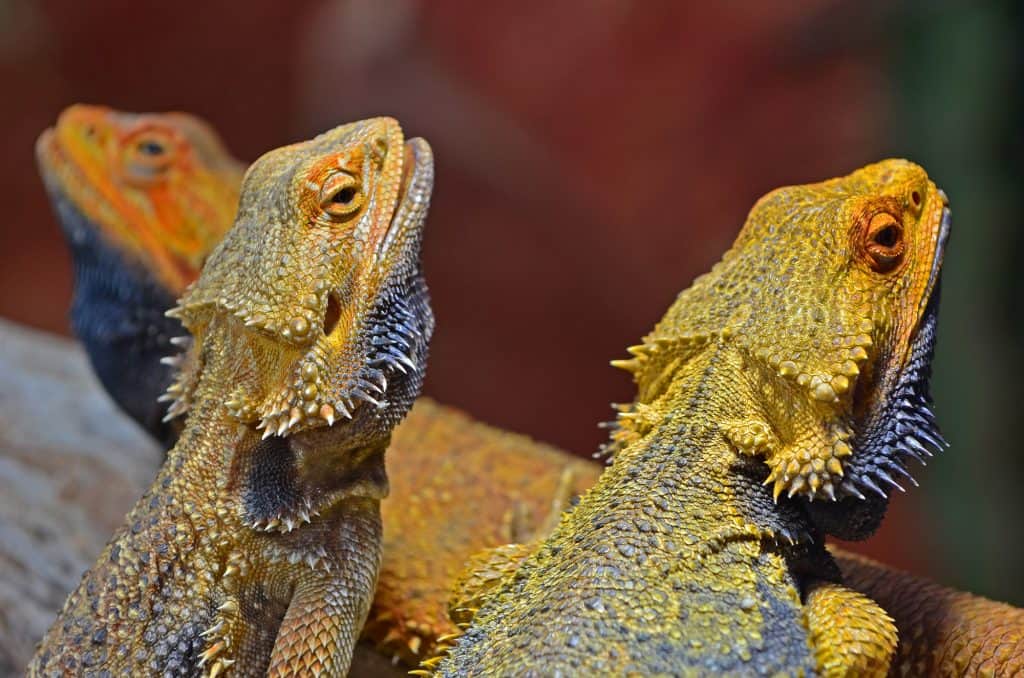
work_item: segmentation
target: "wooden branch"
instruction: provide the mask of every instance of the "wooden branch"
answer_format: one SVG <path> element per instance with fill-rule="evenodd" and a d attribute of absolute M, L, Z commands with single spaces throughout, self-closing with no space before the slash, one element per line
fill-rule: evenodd
<path fill-rule="evenodd" d="M 0 675 L 21 675 L 33 651 L 65 599 L 154 475 L 163 455 L 152 440 L 113 405 L 94 378 L 83 351 L 71 341 L 24 328 L 0 319 Z"/>

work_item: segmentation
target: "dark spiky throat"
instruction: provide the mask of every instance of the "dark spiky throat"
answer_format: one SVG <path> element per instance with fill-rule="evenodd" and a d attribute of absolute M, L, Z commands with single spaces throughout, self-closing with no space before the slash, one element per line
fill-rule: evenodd
<path fill-rule="evenodd" d="M 845 469 L 845 476 L 839 487 L 840 501 L 807 503 L 808 509 L 816 523 L 826 532 L 845 539 L 862 539 L 874 532 L 884 515 L 889 494 L 894 489 L 904 491 L 901 481 L 917 485 L 906 465 L 910 460 L 923 464 L 947 445 L 940 432 L 933 412 L 930 391 L 931 367 L 934 355 L 939 301 L 939 284 L 937 280 L 912 342 L 909 353 L 897 380 L 887 393 L 881 393 L 876 398 L 877 406 L 866 412 L 854 422 L 854 452 Z"/>
<path fill-rule="evenodd" d="M 389 428 L 398 422 L 411 406 L 422 385 L 429 342 L 433 331 L 434 319 L 429 300 L 429 294 L 422 274 L 418 269 L 387 289 L 367 318 L 367 359 L 356 396 L 377 405 Z"/>

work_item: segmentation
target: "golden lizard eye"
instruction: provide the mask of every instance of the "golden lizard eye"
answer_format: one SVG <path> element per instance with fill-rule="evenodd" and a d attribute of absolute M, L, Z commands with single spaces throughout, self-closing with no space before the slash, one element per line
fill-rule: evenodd
<path fill-rule="evenodd" d="M 320 208 L 334 220 L 348 220 L 357 214 L 363 205 L 364 199 L 359 182 L 351 175 L 344 173 L 339 173 L 330 177 L 322 186 L 319 199 Z"/>
<path fill-rule="evenodd" d="M 901 261 L 904 251 L 903 229 L 895 217 L 887 213 L 881 213 L 873 216 L 868 225 L 866 233 L 867 237 L 865 248 L 874 269 L 879 272 L 885 273 L 894 269 Z"/>

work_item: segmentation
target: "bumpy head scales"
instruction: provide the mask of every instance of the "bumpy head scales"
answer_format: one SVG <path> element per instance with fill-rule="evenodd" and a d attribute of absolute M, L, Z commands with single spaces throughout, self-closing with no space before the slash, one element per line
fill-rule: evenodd
<path fill-rule="evenodd" d="M 236 224 L 210 257 L 200 278 L 170 313 L 180 317 L 199 343 L 213 318 L 224 318 L 234 326 L 232 349 L 260 368 L 238 375 L 224 403 L 235 418 L 263 429 L 265 436 L 281 435 L 365 414 L 384 433 L 405 413 L 419 389 L 433 320 L 419 264 L 420 243 L 433 183 L 432 153 L 424 139 L 405 140 L 396 120 L 376 118 L 338 127 L 309 141 L 274 150 L 256 161 L 245 176 Z M 179 399 L 188 399 L 198 365 L 187 364 L 172 390 Z M 199 345 L 190 354 L 192 360 L 202 352 Z"/>
<path fill-rule="evenodd" d="M 78 104 L 65 109 L 54 128 L 46 130 L 37 141 L 36 152 L 41 174 L 59 212 L 65 204 L 83 212 L 84 219 L 119 251 L 128 254 L 173 295 L 180 294 L 197 275 L 205 257 L 226 232 L 234 217 L 244 166 L 232 158 L 212 128 L 200 119 L 186 113 L 132 114 L 101 107 Z M 88 236 L 80 219 L 60 219 L 72 247 Z"/>
<path fill-rule="evenodd" d="M 883 499 L 895 475 L 907 475 L 903 460 L 924 457 L 943 444 L 929 410 L 928 377 L 934 339 L 940 270 L 950 226 L 948 200 L 920 167 L 904 160 L 886 160 L 833 180 L 775 190 L 757 202 L 733 247 L 715 267 L 681 295 L 658 326 L 627 360 L 614 363 L 633 372 L 639 388 L 638 401 L 626 414 L 643 420 L 641 405 L 662 395 L 680 365 L 708 345 L 733 345 L 739 350 L 743 369 L 729 377 L 749 392 L 753 407 L 739 406 L 724 415 L 723 431 L 739 452 L 763 457 L 770 469 L 766 481 L 778 495 L 860 500 L 872 493 Z M 616 433 L 628 437 L 631 422 Z"/>

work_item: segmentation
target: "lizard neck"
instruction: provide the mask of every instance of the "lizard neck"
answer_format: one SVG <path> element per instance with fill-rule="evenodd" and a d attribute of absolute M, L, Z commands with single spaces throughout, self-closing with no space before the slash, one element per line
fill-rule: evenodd
<path fill-rule="evenodd" d="M 237 357 L 229 351 L 204 351 L 200 348 L 198 376 L 186 424 L 176 446 L 170 451 L 160 476 L 170 479 L 170 489 L 187 498 L 203 487 L 208 497 L 194 502 L 202 511 L 216 513 L 218 519 L 240 529 L 287 533 L 313 521 L 320 514 L 329 519 L 344 502 L 351 500 L 376 503 L 388 493 L 383 455 L 390 438 L 364 438 L 353 434 L 352 427 L 365 427 L 364 414 L 356 419 L 287 436 L 262 437 L 262 431 L 233 417 L 224 402 L 224 388 L 239 372 Z M 216 340 L 206 345 L 227 345 L 222 341 Z"/>
<path fill-rule="evenodd" d="M 648 403 L 637 403 L 632 421 L 635 440 L 621 447 L 597 486 L 610 497 L 632 496 L 646 505 L 682 507 L 677 517 L 695 534 L 711 535 L 702 548 L 712 550 L 717 539 L 795 537 L 808 529 L 806 522 L 788 502 L 783 506 L 774 505 L 768 488 L 761 486 L 768 471 L 759 460 L 737 453 L 724 431 L 742 412 L 735 403 L 751 403 L 755 389 L 742 378 L 742 361 L 736 348 L 722 341 L 691 357 L 667 382 L 666 388 Z M 636 506 L 622 505 L 622 509 L 635 512 Z"/>

